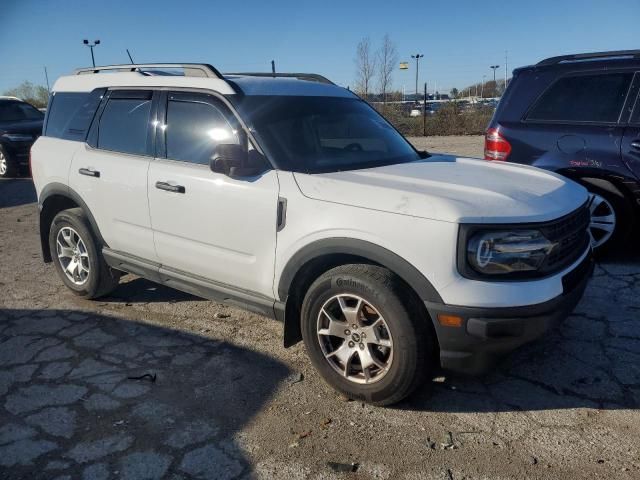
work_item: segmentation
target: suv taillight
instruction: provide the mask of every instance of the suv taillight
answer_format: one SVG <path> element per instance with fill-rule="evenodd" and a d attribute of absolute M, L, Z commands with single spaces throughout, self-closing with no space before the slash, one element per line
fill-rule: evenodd
<path fill-rule="evenodd" d="M 500 135 L 499 130 L 495 128 L 491 128 L 486 131 L 485 138 L 484 156 L 485 160 L 492 160 L 505 161 L 511 152 L 511 145 L 504 137 Z"/>

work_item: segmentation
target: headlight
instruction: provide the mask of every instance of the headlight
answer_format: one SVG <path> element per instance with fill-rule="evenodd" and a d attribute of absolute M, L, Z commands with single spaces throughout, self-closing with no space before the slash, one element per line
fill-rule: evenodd
<path fill-rule="evenodd" d="M 14 134 L 8 133 L 10 134 L 4 134 L 3 137 L 11 141 L 16 142 L 20 142 L 29 141 L 33 140 L 33 136 L 28 134 Z"/>
<path fill-rule="evenodd" d="M 518 272 L 529 272 L 539 270 L 550 251 L 554 248 L 555 244 L 550 241 L 538 230 L 504 230 L 502 231 L 481 231 L 474 234 L 468 240 L 466 251 L 468 263 L 477 273 L 491 275 L 503 275 Z"/>

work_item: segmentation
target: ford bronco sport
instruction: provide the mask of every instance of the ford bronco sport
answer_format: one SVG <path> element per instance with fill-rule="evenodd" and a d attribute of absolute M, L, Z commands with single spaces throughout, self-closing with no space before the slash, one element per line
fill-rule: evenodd
<path fill-rule="evenodd" d="M 82 69 L 55 82 L 43 133 L 32 149 L 32 169 L 40 210 L 40 235 L 44 259 L 52 263 L 65 285 L 76 294 L 91 299 L 111 293 L 123 273 L 131 273 L 192 294 L 245 308 L 283 321 L 285 347 L 303 339 L 310 359 L 328 383 L 347 396 L 383 406 L 403 399 L 436 367 L 473 374 L 486 370 L 497 356 L 535 338 L 566 316 L 580 299 L 592 268 L 587 191 L 580 185 L 538 168 L 418 152 L 363 99 L 315 74 L 222 74 L 208 64 L 145 64 Z"/>

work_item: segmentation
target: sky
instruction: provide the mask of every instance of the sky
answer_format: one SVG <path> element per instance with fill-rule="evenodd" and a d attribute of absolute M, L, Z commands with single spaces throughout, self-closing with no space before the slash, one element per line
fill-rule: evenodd
<path fill-rule="evenodd" d="M 239 1 L 91 0 L 0 0 L 0 93 L 25 81 L 46 85 L 44 71 L 47 66 L 50 82 L 78 67 L 91 66 L 90 50 L 81 43 L 84 38 L 102 41 L 95 49 L 96 64 L 129 63 L 126 51 L 128 47 L 136 62 L 199 62 L 212 64 L 222 71 L 270 71 L 270 61 L 275 59 L 277 71 L 321 73 L 342 86 L 354 86 L 356 73 L 354 60 L 357 43 L 368 36 L 375 48 L 380 44 L 383 36 L 388 33 L 398 49 L 399 60 L 412 62 L 410 54 L 425 54 L 420 63 L 420 86 L 426 81 L 430 92 L 435 88 L 442 93 L 493 78 L 489 65 L 498 64 L 497 77 L 505 77 L 505 50 L 508 56 L 508 70 L 533 63 L 550 56 L 572 53 L 640 48 L 637 23 L 640 18 L 640 0 L 551 0 L 496 2 L 487 1 L 373 0 L 312 1 L 246 0 Z M 415 64 L 410 62 L 410 70 L 394 70 L 393 85 L 397 90 L 415 91 Z"/>

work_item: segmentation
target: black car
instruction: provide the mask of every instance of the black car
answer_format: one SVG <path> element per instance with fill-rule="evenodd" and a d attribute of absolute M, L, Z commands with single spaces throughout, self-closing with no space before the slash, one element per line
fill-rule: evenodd
<path fill-rule="evenodd" d="M 0 97 L 0 178 L 12 177 L 28 167 L 29 152 L 32 145 L 42 132 L 44 114 L 28 103 L 13 97 Z"/>
<path fill-rule="evenodd" d="M 570 55 L 548 58 L 534 65 L 516 69 L 493 117 L 485 136 L 485 159 L 526 164 L 558 172 L 584 185 L 592 194 L 590 198 L 592 243 L 595 249 L 608 250 L 624 241 L 640 217 L 640 102 L 640 50 Z"/>

